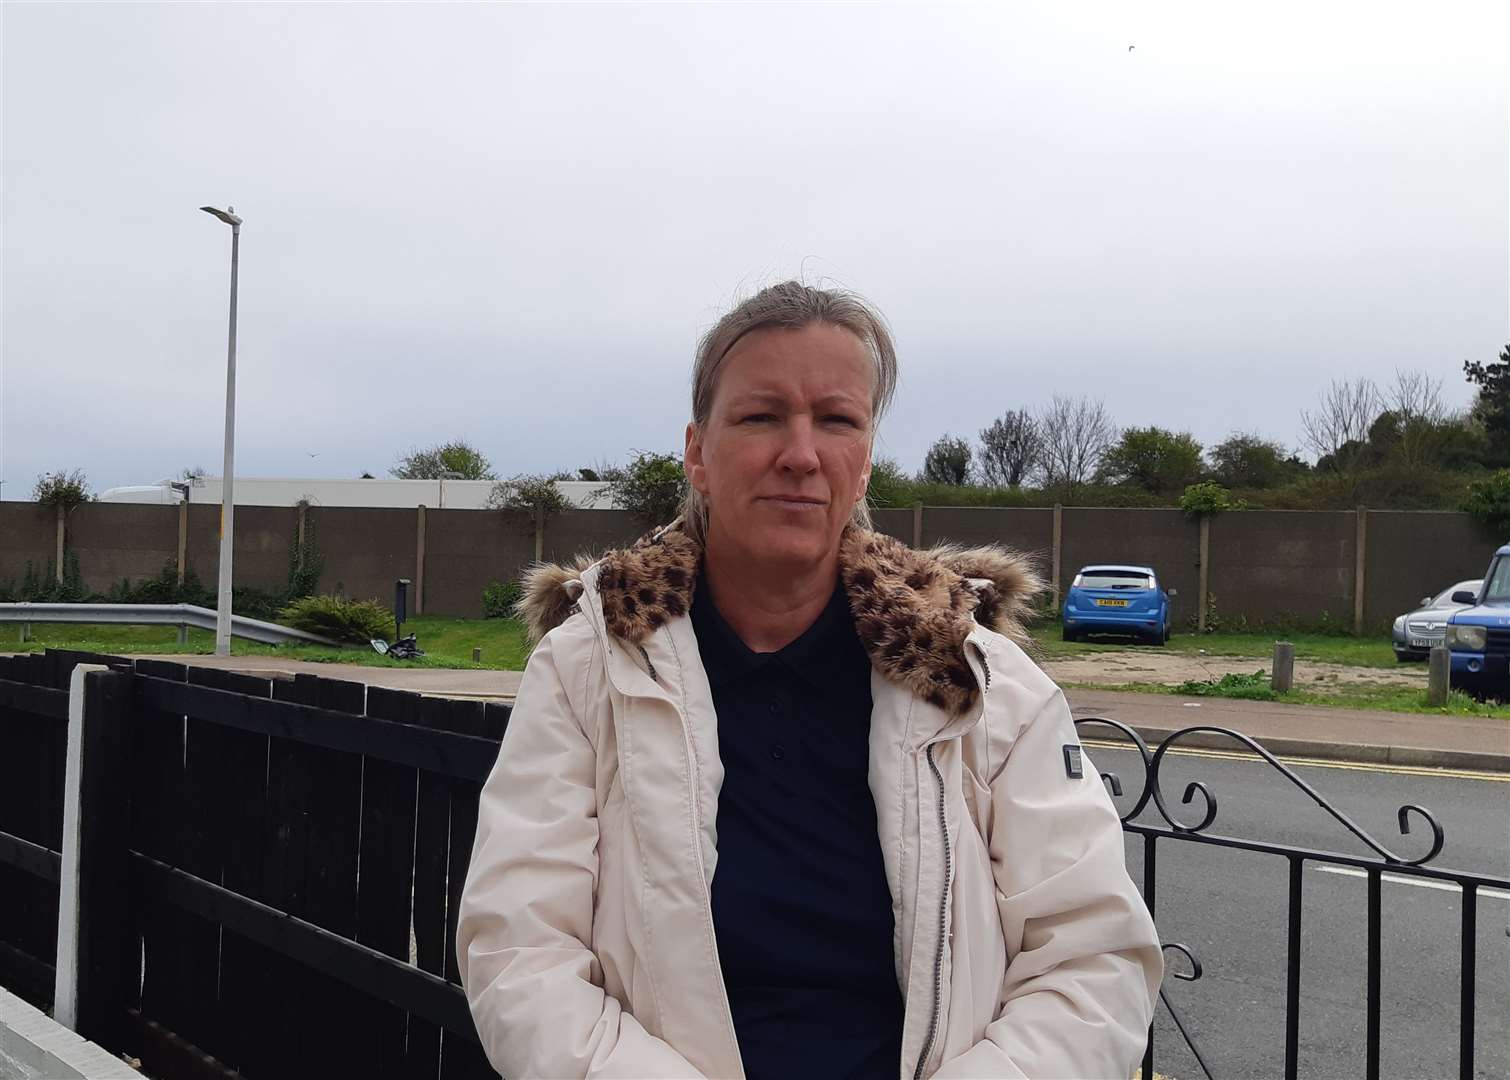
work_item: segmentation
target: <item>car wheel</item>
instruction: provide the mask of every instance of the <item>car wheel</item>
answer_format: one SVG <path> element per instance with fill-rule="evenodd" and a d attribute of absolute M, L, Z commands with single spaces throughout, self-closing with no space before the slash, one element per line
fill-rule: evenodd
<path fill-rule="evenodd" d="M 1068 627 L 1064 627 L 1062 634 L 1064 642 L 1074 642 L 1078 640 L 1079 635 L 1077 631 Z"/>
<path fill-rule="evenodd" d="M 1171 633 L 1168 623 L 1167 622 L 1163 625 L 1160 641 L 1160 645 L 1167 645 L 1170 639 Z"/>
<path fill-rule="evenodd" d="M 1398 649 L 1395 649 L 1395 655 L 1398 663 L 1403 663 L 1410 662 L 1413 658 L 1409 653 Z"/>

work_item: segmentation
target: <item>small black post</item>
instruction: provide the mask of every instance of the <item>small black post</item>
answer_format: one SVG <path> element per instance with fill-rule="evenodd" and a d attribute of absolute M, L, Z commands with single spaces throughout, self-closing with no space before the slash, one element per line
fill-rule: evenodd
<path fill-rule="evenodd" d="M 110 1049 L 122 1045 L 124 1009 L 136 1005 L 132 993 L 138 985 L 135 906 L 129 876 L 129 729 L 134 676 L 126 672 L 106 671 L 86 674 L 81 738 L 78 863 L 77 1033 Z"/>
<path fill-rule="evenodd" d="M 410 584 L 410 579 L 396 579 L 395 588 L 394 615 L 395 619 L 395 640 L 402 636 L 402 625 L 406 620 L 406 609 L 407 591 Z"/>

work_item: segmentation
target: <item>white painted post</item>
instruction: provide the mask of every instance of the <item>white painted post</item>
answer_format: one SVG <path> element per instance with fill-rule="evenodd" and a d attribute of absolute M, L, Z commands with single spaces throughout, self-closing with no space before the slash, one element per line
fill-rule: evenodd
<path fill-rule="evenodd" d="M 79 880 L 80 803 L 85 680 L 88 673 L 107 671 L 108 667 L 92 664 L 77 664 L 71 674 L 68 717 L 58 925 L 53 1017 L 58 1022 L 73 1031 L 77 1026 L 77 1014 L 79 926 Z"/>

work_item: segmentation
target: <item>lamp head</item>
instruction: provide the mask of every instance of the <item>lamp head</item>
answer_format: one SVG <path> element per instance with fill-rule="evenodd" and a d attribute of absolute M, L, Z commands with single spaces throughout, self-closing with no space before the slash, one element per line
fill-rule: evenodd
<path fill-rule="evenodd" d="M 225 211 L 209 206 L 201 206 L 201 210 L 214 216 L 223 222 L 236 228 L 242 223 L 242 219 L 233 213 L 234 207 L 229 205 Z"/>

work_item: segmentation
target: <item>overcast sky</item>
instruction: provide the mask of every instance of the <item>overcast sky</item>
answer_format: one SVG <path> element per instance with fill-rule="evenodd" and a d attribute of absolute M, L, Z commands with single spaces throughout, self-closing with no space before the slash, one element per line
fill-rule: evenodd
<path fill-rule="evenodd" d="M 793 275 L 856 288 L 882 307 L 898 335 L 903 381 L 878 449 L 913 470 L 939 433 L 974 435 L 997 415 L 1065 393 L 1102 397 L 1117 422 L 1189 430 L 1208 446 L 1240 428 L 1296 444 L 1300 413 L 1333 379 L 1419 368 L 1441 378 L 1451 405 L 1469 402 L 1463 359 L 1491 360 L 1510 337 L 1510 153 L 1503 4 L 1255 4 L 819 5 L 39 4 L 3 3 L 3 373 L 0 377 L 0 494 L 25 499 L 39 471 L 82 467 L 95 489 L 156 481 L 192 465 L 221 473 L 230 230 L 195 208 L 232 203 L 243 217 L 236 471 L 243 476 L 382 477 L 407 448 L 464 436 L 505 475 L 623 459 L 632 448 L 680 450 L 693 341 L 728 305 L 761 285 Z"/>

